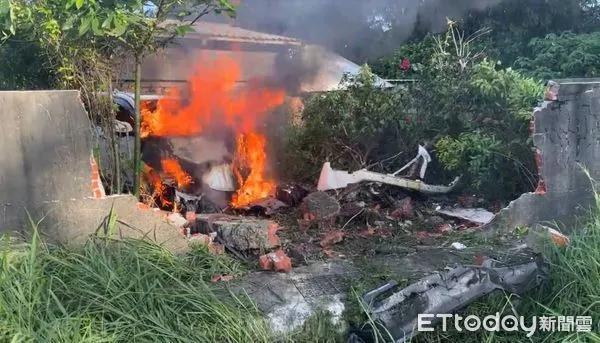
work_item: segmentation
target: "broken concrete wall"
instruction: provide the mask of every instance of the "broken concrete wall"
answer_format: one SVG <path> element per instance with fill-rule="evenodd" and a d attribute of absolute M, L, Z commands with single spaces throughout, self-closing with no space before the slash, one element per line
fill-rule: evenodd
<path fill-rule="evenodd" d="M 188 243 L 176 227 L 168 223 L 167 219 L 149 209 L 140 209 L 136 198 L 132 196 L 106 197 L 100 179 L 100 169 L 92 155 L 92 126 L 77 91 L 15 91 L 0 93 L 0 204 L 0 233 L 19 231 L 26 232 L 31 228 L 28 218 L 28 212 L 35 223 L 41 220 L 39 231 L 47 240 L 64 243 L 80 242 L 95 232 L 112 210 L 118 221 L 114 231 L 122 237 L 145 237 L 160 242 L 173 251 L 181 252 L 187 249 Z"/>
<path fill-rule="evenodd" d="M 0 231 L 20 229 L 27 224 L 26 209 L 35 219 L 50 214 L 46 211 L 54 202 L 93 196 L 90 187 L 92 173 L 90 163 L 92 147 L 89 120 L 81 102 L 77 91 L 6 91 L 0 93 L 0 173 Z"/>
<path fill-rule="evenodd" d="M 590 180 L 583 168 L 587 169 L 593 179 L 600 181 L 600 79 L 572 79 L 570 80 L 559 80 L 560 86 L 558 101 L 552 102 L 547 101 L 535 109 L 532 127 L 533 140 L 536 148 L 536 159 L 539 169 L 540 183 L 536 192 L 524 194 L 499 213 L 487 227 L 489 232 L 500 230 L 511 230 L 517 227 L 531 226 L 537 223 L 556 223 L 562 231 L 570 232 L 577 227 L 579 219 L 585 216 L 595 204 L 594 194 Z"/>

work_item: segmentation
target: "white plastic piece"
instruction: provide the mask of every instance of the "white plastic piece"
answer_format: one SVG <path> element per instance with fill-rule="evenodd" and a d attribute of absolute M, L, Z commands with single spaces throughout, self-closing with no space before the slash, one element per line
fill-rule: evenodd
<path fill-rule="evenodd" d="M 204 183 L 208 185 L 212 189 L 218 191 L 229 192 L 235 190 L 235 185 L 231 168 L 230 164 L 223 164 L 212 167 L 209 171 L 204 174 L 202 178 Z"/>
<path fill-rule="evenodd" d="M 365 169 L 360 170 L 350 173 L 346 171 L 336 170 L 332 169 L 330 163 L 325 162 L 321 171 L 317 188 L 320 191 L 344 188 L 351 184 L 357 183 L 365 181 L 378 182 L 386 184 L 414 190 L 428 194 L 442 194 L 451 192 L 458 182 L 459 176 L 449 186 L 441 185 L 428 185 L 419 180 L 413 180 L 380 173 L 372 172 Z"/>

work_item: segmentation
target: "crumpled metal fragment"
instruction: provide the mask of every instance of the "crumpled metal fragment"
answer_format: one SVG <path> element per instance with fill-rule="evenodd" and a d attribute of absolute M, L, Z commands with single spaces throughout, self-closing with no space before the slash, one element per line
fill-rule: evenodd
<path fill-rule="evenodd" d="M 541 255 L 536 255 L 531 262 L 506 266 L 497 266 L 496 262 L 490 259 L 484 261 L 483 266 L 459 265 L 444 272 L 438 272 L 428 276 L 398 291 L 394 291 L 397 285 L 396 281 L 391 281 L 384 285 L 365 294 L 363 298 L 372 319 L 388 332 L 384 336 L 391 335 L 396 343 L 408 342 L 416 333 L 418 314 L 447 314 L 454 313 L 475 301 L 497 290 L 502 290 L 519 295 L 540 285 L 549 276 L 549 268 L 548 264 Z M 347 342 L 368 342 L 368 334 L 354 332 Z"/>

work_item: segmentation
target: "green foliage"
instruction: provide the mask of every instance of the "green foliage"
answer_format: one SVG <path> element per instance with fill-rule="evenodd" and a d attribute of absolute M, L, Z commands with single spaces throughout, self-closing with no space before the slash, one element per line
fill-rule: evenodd
<path fill-rule="evenodd" d="M 528 44 L 532 38 L 545 36 L 549 34 L 560 34 L 567 30 L 579 33 L 594 31 L 600 28 L 599 14 L 600 8 L 599 3 L 595 0 L 547 0 L 543 1 L 535 0 L 505 0 L 494 6 L 489 7 L 484 11 L 474 11 L 465 17 L 463 28 L 468 32 L 472 32 L 486 26 L 492 30 L 491 34 L 482 42 L 485 46 L 487 55 L 500 60 L 506 65 L 512 65 L 519 57 L 526 56 L 533 57 L 538 53 L 530 49 Z"/>
<path fill-rule="evenodd" d="M 600 73 L 600 32 L 596 32 L 583 34 L 577 34 L 570 32 L 565 32 L 559 35 L 551 34 L 538 38 L 533 38 L 529 43 L 529 47 L 531 51 L 531 55 L 518 58 L 515 63 L 515 66 L 524 72 L 539 79 L 545 80 L 563 78 L 592 77 L 597 77 Z"/>
<path fill-rule="evenodd" d="M 121 241 L 93 238 L 80 248 L 57 248 L 45 245 L 35 233 L 32 243 L 18 244 L 9 240 L 3 240 L 0 255 L 0 285 L 4 291 L 0 294 L 0 340 L 16 342 L 114 342 L 151 341 L 187 342 L 271 342 L 269 330 L 261 313 L 245 297 L 237 295 L 209 280 L 216 274 L 230 274 L 237 278 L 244 272 L 238 263 L 228 257 L 211 255 L 206 249 L 196 249 L 186 255 L 175 255 L 154 243 L 134 240 Z"/>
<path fill-rule="evenodd" d="M 437 141 L 435 146 L 438 158 L 446 168 L 452 171 L 457 171 L 470 176 L 474 190 L 487 190 L 496 189 L 495 185 L 500 184 L 504 186 L 503 182 L 498 182 L 498 172 L 495 168 L 503 163 L 502 151 L 504 147 L 501 141 L 496 140 L 495 136 L 485 134 L 478 132 L 472 132 L 470 133 L 461 133 L 457 138 L 443 137 Z"/>
<path fill-rule="evenodd" d="M 373 75 L 367 65 L 363 66 L 361 72 L 356 78 L 341 81 L 349 86 L 347 90 L 315 95 L 307 101 L 303 115 L 308 119 L 302 128 L 291 128 L 287 135 L 287 142 L 285 150 L 288 154 L 288 165 L 303 166 L 286 171 L 289 178 L 311 179 L 326 159 L 337 166 L 351 169 L 362 168 L 369 163 L 398 152 L 403 146 L 414 145 L 419 130 L 416 115 L 404 115 L 400 109 L 405 101 L 405 94 L 398 89 L 382 90 L 373 84 Z"/>
<path fill-rule="evenodd" d="M 387 79 L 407 79 L 419 76 L 425 67 L 431 63 L 431 59 L 435 51 L 435 45 L 434 36 L 428 35 L 422 39 L 409 42 L 404 44 L 390 56 L 383 57 L 373 63 L 373 70 L 375 74 Z M 405 58 L 409 60 L 411 64 L 411 68 L 407 71 L 400 69 L 402 62 Z"/>
<path fill-rule="evenodd" d="M 346 91 L 314 96 L 306 105 L 304 114 L 305 124 L 289 133 L 286 147 L 303 168 L 295 168 L 296 174 L 314 178 L 324 161 L 330 161 L 334 167 L 352 170 L 367 167 L 402 151 L 401 156 L 384 167 L 384 171 L 396 170 L 413 157 L 418 144 L 429 144 L 435 146 L 435 153 L 447 172 L 441 172 L 441 177 L 448 179 L 449 174 L 463 174 L 470 182 L 470 190 L 500 199 L 509 199 L 533 188 L 535 183 L 535 168 L 529 130 L 532 110 L 542 98 L 543 85 L 509 68 L 504 70 L 500 64 L 486 59 L 475 47 L 476 40 L 487 32 L 483 29 L 470 36 L 464 35 L 452 22 L 447 33 L 439 36 L 431 36 L 420 42 L 405 45 L 388 60 L 380 60 L 376 67 L 387 77 L 398 77 L 398 65 L 402 59 L 409 58 L 414 68 L 406 72 L 416 77 L 418 82 L 385 90 L 356 82 Z"/>

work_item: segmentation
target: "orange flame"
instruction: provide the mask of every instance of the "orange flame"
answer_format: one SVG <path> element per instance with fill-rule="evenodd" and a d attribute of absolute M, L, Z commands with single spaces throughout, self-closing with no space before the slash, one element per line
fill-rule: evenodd
<path fill-rule="evenodd" d="M 236 155 L 232 167 L 234 174 L 240 185 L 240 187 L 232 199 L 232 207 L 241 207 L 247 205 L 253 201 L 267 197 L 275 192 L 276 185 L 273 180 L 265 178 L 267 161 L 267 156 L 265 150 L 266 142 L 266 138 L 262 135 L 256 133 L 240 134 L 236 140 Z M 243 177 L 244 170 L 248 171 L 247 177 Z"/>
<path fill-rule="evenodd" d="M 145 171 L 142 175 L 143 181 L 147 184 L 152 185 L 153 191 L 150 197 L 157 198 L 161 205 L 168 206 L 172 204 L 165 196 L 166 188 L 157 172 L 153 169 L 147 165 L 144 165 Z"/>
<path fill-rule="evenodd" d="M 265 121 L 265 116 L 271 111 L 285 102 L 285 91 L 267 88 L 255 82 L 244 87 L 238 87 L 238 81 L 243 80 L 241 66 L 237 61 L 227 58 L 209 62 L 201 56 L 196 70 L 189 81 L 189 86 L 184 95 L 182 90 L 175 88 L 168 90 L 165 97 L 158 101 L 156 110 L 152 111 L 147 105 L 142 106 L 141 111 L 142 118 L 141 137 L 156 136 L 195 136 L 216 127 L 226 127 L 235 131 L 237 145 L 232 167 L 240 186 L 232 201 L 233 207 L 241 207 L 253 201 L 274 194 L 275 182 L 266 176 L 267 166 L 267 157 L 265 149 L 267 141 L 265 136 L 257 132 L 258 125 Z M 177 161 L 165 160 L 162 164 L 163 170 L 176 179 L 179 187 L 189 183 L 191 179 L 181 168 Z"/>
<path fill-rule="evenodd" d="M 238 133 L 250 132 L 256 129 L 257 124 L 263 121 L 265 114 L 284 103 L 285 95 L 283 91 L 269 89 L 256 84 L 236 89 L 237 81 L 242 79 L 241 69 L 238 63 L 231 59 L 215 60 L 212 64 L 201 59 L 202 63 L 189 81 L 189 94 L 185 97 L 180 90 L 175 88 L 168 90 L 165 96 L 158 101 L 157 111 L 150 111 L 146 108 L 142 112 L 143 122 L 141 128 L 144 136 L 191 136 L 199 134 L 212 126 L 225 126 L 233 129 Z"/>
<path fill-rule="evenodd" d="M 178 188 L 183 188 L 193 183 L 191 176 L 186 173 L 182 168 L 178 161 L 174 159 L 167 159 L 165 160 L 161 160 L 161 165 L 164 173 L 175 179 Z"/>

